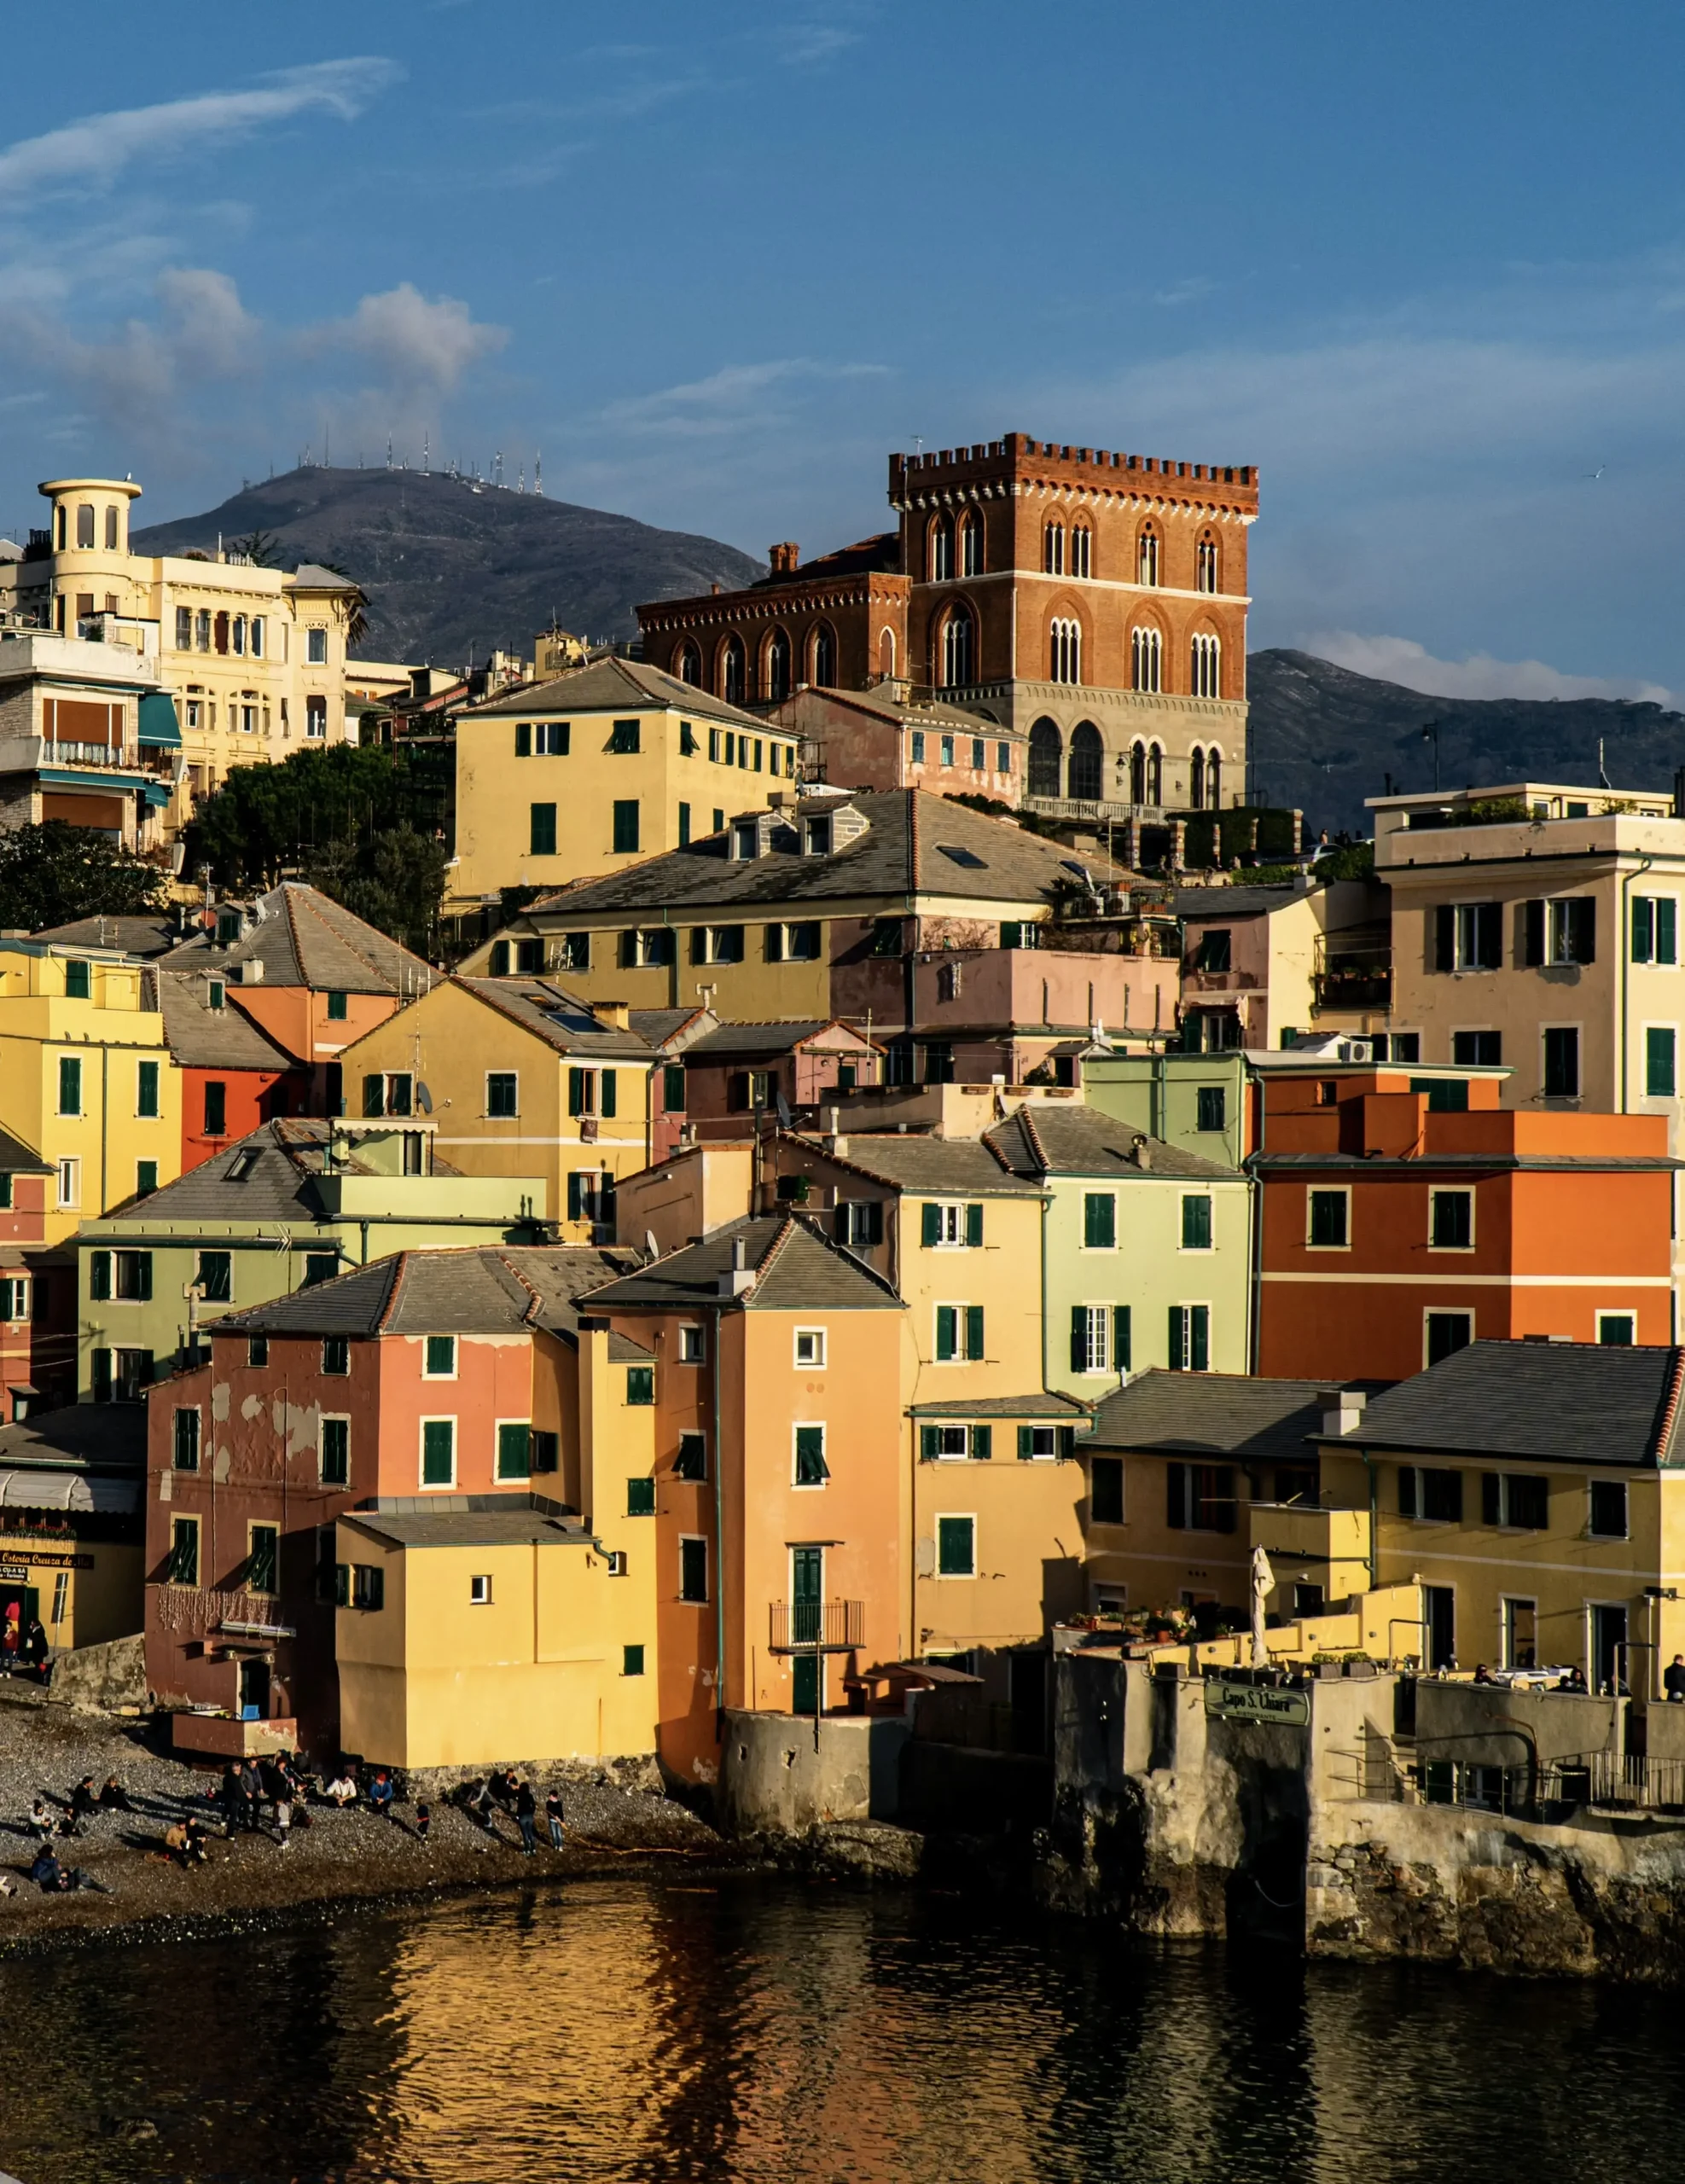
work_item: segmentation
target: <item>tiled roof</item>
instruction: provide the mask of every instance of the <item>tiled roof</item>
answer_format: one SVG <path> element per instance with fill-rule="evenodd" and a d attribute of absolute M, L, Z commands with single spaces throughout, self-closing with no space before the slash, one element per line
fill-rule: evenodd
<path fill-rule="evenodd" d="M 636 712 L 659 706 L 691 717 L 716 720 L 765 735 L 769 723 L 644 662 L 607 657 L 574 669 L 545 683 L 534 685 L 474 709 L 472 720 L 499 717 L 532 717 L 560 713 Z"/>
<path fill-rule="evenodd" d="M 1321 1431 L 1322 1412 L 1319 1397 L 1329 1383 L 1171 1372 L 1157 1368 L 1147 1369 L 1100 1402 L 1084 1444 L 1089 1451 L 1118 1449 L 1153 1453 L 1230 1457 L 1241 1460 L 1306 1461 L 1311 1455 L 1310 1438 Z"/>
<path fill-rule="evenodd" d="M 686 1048 L 687 1059 L 714 1060 L 744 1056 L 785 1054 L 834 1025 L 835 1019 L 801 1019 L 798 1020 L 727 1022 Z M 837 1023 L 836 1027 L 865 1047 L 864 1036 Z"/>
<path fill-rule="evenodd" d="M 962 1420 L 1055 1420 L 1070 1424 L 1087 1418 L 1089 1407 L 1074 1398 L 1057 1392 L 1043 1391 L 1022 1397 L 977 1398 L 945 1403 L 924 1403 L 909 1406 L 909 1416 Z"/>
<path fill-rule="evenodd" d="M 120 950 L 130 957 L 144 960 L 161 955 L 175 945 L 181 937 L 173 917 L 160 913 L 154 915 L 113 915 L 91 916 L 39 931 L 32 938 L 59 946 Z"/>
<path fill-rule="evenodd" d="M 893 724 L 1024 741 L 1025 730 L 1005 728 L 977 714 L 938 700 L 918 704 L 893 698 L 882 685 L 866 690 L 848 690 L 814 685 L 814 694 L 831 707 L 844 707 Z"/>
<path fill-rule="evenodd" d="M 1160 1140 L 1146 1140 L 1147 1167 L 1141 1166 L 1135 1147 L 1144 1134 L 1096 1109 L 1079 1103 L 1027 1102 L 986 1134 L 985 1141 L 1014 1172 L 1024 1175 L 1069 1174 L 1126 1180 L 1240 1180 L 1238 1171 Z"/>
<path fill-rule="evenodd" d="M 82 1403 L 38 1414 L 22 1421 L 0 1427 L 0 1466 L 67 1465 L 91 1470 L 137 1471 L 144 1469 L 147 1447 L 147 1412 L 145 1405 Z"/>
<path fill-rule="evenodd" d="M 909 894 L 944 895 L 1026 905 L 1047 902 L 1056 880 L 1076 882 L 1079 870 L 1126 883 L 1128 873 L 1096 853 L 1078 857 L 1061 845 L 947 799 L 915 790 L 863 791 L 830 801 L 833 811 L 851 806 L 869 822 L 867 830 L 828 855 L 804 855 L 795 826 L 774 824 L 768 852 L 754 858 L 733 859 L 729 831 L 577 886 L 532 905 L 528 917 L 560 926 L 580 912 L 644 912 L 657 905 L 685 913 L 732 907 L 753 908 L 853 898 L 893 897 L 898 909 Z"/>
<path fill-rule="evenodd" d="M 744 1242 L 747 1264 L 758 1277 L 738 1301 L 747 1310 L 816 1311 L 831 1310 L 905 1309 L 890 1285 L 863 1263 L 790 1214 L 743 1218 L 726 1224 L 698 1243 L 686 1246 L 596 1291 L 586 1300 L 589 1311 L 607 1314 L 627 1309 L 688 1310 L 732 1301 L 721 1292 L 721 1278 L 730 1272 L 734 1241 Z"/>
<path fill-rule="evenodd" d="M 285 1335 L 343 1334 L 364 1337 L 439 1333 L 467 1334 L 510 1333 L 534 1326 L 568 1336 L 578 1333 L 578 1296 L 636 1265 L 635 1258 L 585 1248 L 510 1251 L 471 1246 L 459 1249 L 420 1249 L 401 1252 L 215 1323 L 216 1333 Z"/>
<path fill-rule="evenodd" d="M 318 890 L 301 882 L 286 881 L 258 899 L 259 919 L 227 946 L 218 945 L 213 932 L 198 934 L 168 952 L 161 962 L 171 970 L 220 970 L 250 961 L 262 965 L 263 981 L 271 985 L 391 995 L 407 1000 L 427 990 L 440 977 L 431 967 Z"/>
<path fill-rule="evenodd" d="M 157 980 L 166 1043 L 177 1063 L 183 1066 L 242 1070 L 285 1071 L 293 1066 L 293 1057 L 276 1044 L 239 1008 L 230 990 L 221 1009 L 209 1008 L 206 971 L 174 971 L 160 967 L 154 974 Z"/>
<path fill-rule="evenodd" d="M 455 982 L 514 1022 L 534 1033 L 558 1052 L 599 1059 L 650 1062 L 654 1050 L 650 1040 L 635 1027 L 623 1031 L 603 1026 L 587 1004 L 557 985 L 536 978 L 460 978 Z M 678 1011 L 648 1012 L 664 1018 L 678 1015 Z"/>
<path fill-rule="evenodd" d="M 0 1129 L 0 1173 L 52 1173 L 52 1165 L 47 1162 L 9 1131 Z"/>
<path fill-rule="evenodd" d="M 205 1220 L 237 1223 L 318 1219 L 317 1208 L 309 1189 L 310 1175 L 317 1168 L 328 1124 L 274 1121 L 264 1125 L 144 1199 L 129 1202 L 120 1211 L 124 1218 L 143 1217 L 148 1227 L 166 1231 Z M 304 1164 L 313 1154 L 313 1166 Z"/>
<path fill-rule="evenodd" d="M 528 1545 L 591 1545 L 593 1536 L 578 1519 L 544 1498 L 512 1492 L 506 1496 L 441 1496 L 416 1507 L 352 1509 L 340 1518 L 371 1536 L 408 1548 Z"/>
<path fill-rule="evenodd" d="M 1630 1347 L 1523 1340 L 1512 1342 L 1481 1340 L 1374 1398 L 1349 1440 L 1354 1447 L 1502 1458 L 1642 1467 L 1685 1462 L 1681 1426 L 1682 1391 L 1685 1389 L 1685 1350 L 1673 1346 Z"/>
<path fill-rule="evenodd" d="M 802 1136 L 797 1141 L 840 1159 L 853 1170 L 892 1185 L 905 1194 L 951 1196 L 1041 1196 L 1036 1186 L 1011 1173 L 981 1140 L 886 1133 L 848 1133 L 844 1138 L 846 1152 L 839 1155 L 827 1139 Z"/>
<path fill-rule="evenodd" d="M 1188 887 L 1175 889 L 1172 898 L 1175 913 L 1184 919 L 1199 920 L 1248 917 L 1276 910 L 1304 900 L 1313 892 L 1293 886 L 1237 886 L 1209 888 Z"/>

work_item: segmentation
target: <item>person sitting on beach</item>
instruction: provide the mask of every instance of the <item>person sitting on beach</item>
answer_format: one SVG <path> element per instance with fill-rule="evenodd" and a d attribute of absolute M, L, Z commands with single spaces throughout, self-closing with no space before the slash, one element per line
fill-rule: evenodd
<path fill-rule="evenodd" d="M 83 1777 L 71 1793 L 68 1809 L 73 1817 L 79 1819 L 94 1815 L 99 1811 L 99 1798 L 93 1776 Z"/>
<path fill-rule="evenodd" d="M 327 1801 L 340 1809 L 356 1802 L 357 1795 L 356 1784 L 348 1773 L 342 1769 L 339 1774 L 327 1783 L 322 1793 Z"/>
<path fill-rule="evenodd" d="M 377 1769 L 368 1792 L 370 1810 L 378 1816 L 392 1818 L 394 1801 L 394 1786 L 386 1769 Z"/>
<path fill-rule="evenodd" d="M 99 1792 L 98 1805 L 104 1809 L 134 1813 L 136 1809 L 118 1777 L 113 1774 Z"/>
<path fill-rule="evenodd" d="M 195 1817 L 189 1816 L 168 1828 L 164 1838 L 166 1852 L 183 1870 L 194 1863 L 208 1863 L 208 1853 L 204 1832 Z"/>
<path fill-rule="evenodd" d="M 51 1837 L 56 1830 L 57 1821 L 55 1815 L 43 1797 L 38 1795 L 32 1804 L 27 1826 L 38 1839 L 44 1842 Z"/>
<path fill-rule="evenodd" d="M 29 1877 L 44 1893 L 67 1892 L 75 1885 L 49 1849 L 44 1844 L 30 1869 Z"/>

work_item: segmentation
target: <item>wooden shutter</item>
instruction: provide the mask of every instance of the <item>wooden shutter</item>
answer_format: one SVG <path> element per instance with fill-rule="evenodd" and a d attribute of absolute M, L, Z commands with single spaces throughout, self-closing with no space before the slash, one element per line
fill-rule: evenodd
<path fill-rule="evenodd" d="M 1173 1371 L 1184 1370 L 1184 1312 L 1181 1305 L 1169 1307 L 1168 1328 L 1169 1368 Z"/>
<path fill-rule="evenodd" d="M 1171 1529 L 1187 1529 L 1187 1465 L 1173 1462 L 1166 1467 L 1167 1505 L 1166 1521 Z"/>
<path fill-rule="evenodd" d="M 926 1461 L 934 1461 L 939 1454 L 939 1429 L 934 1426 L 926 1425 L 920 1428 L 920 1443 L 921 1458 Z"/>
<path fill-rule="evenodd" d="M 1595 960 L 1595 926 L 1596 904 L 1595 897 L 1570 897 L 1566 903 L 1568 960 L 1578 964 L 1590 964 Z"/>
<path fill-rule="evenodd" d="M 1020 1425 L 1018 1429 L 1017 1435 L 1018 1456 L 1020 1461 L 1032 1460 L 1034 1456 L 1034 1430 L 1031 1426 Z"/>
<path fill-rule="evenodd" d="M 1523 956 L 1525 964 L 1529 967 L 1542 966 L 1545 960 L 1546 904 L 1543 898 L 1531 898 L 1521 905 Z"/>
<path fill-rule="evenodd" d="M 1450 972 L 1455 967 L 1455 913 L 1454 906 L 1448 904 L 1437 905 L 1434 915 L 1433 958 L 1434 968 L 1440 972 Z"/>
<path fill-rule="evenodd" d="M 1497 1526 L 1501 1521 L 1501 1484 L 1499 1473 L 1486 1472 L 1482 1474 L 1482 1511 L 1483 1523 L 1489 1526 Z"/>
<path fill-rule="evenodd" d="M 966 1242 L 968 1247 L 976 1248 L 981 1247 L 984 1239 L 984 1207 L 981 1202 L 967 1203 L 965 1211 L 965 1223 Z"/>
<path fill-rule="evenodd" d="M 1210 1312 L 1206 1306 L 1189 1306 L 1189 1347 L 1188 1365 L 1191 1371 L 1202 1372 L 1209 1369 L 1209 1341 Z"/>
<path fill-rule="evenodd" d="M 992 1460 L 992 1427 L 985 1423 L 971 1426 L 969 1436 L 969 1451 L 971 1459 L 983 1461 Z"/>
<path fill-rule="evenodd" d="M 1221 1533 L 1234 1533 L 1237 1527 L 1238 1509 L 1235 1494 L 1235 1475 L 1232 1467 L 1220 1466 L 1214 1468 L 1211 1475 L 1212 1497 L 1211 1507 L 1211 1528 Z"/>
<path fill-rule="evenodd" d="M 612 1118 L 616 1114 L 618 1072 L 612 1068 L 604 1068 L 600 1073 L 600 1094 L 599 1112 L 603 1118 Z"/>
<path fill-rule="evenodd" d="M 965 1308 L 965 1355 L 967 1360 L 981 1361 L 985 1356 L 984 1306 L 968 1304 Z"/>
<path fill-rule="evenodd" d="M 948 1305 L 938 1305 L 936 1317 L 936 1344 L 938 1362 L 951 1362 L 956 1354 L 956 1308 Z"/>
<path fill-rule="evenodd" d="M 1056 1443 L 1058 1457 L 1060 1461 L 1075 1459 L 1076 1429 L 1074 1426 L 1060 1425 L 1056 1429 Z"/>
<path fill-rule="evenodd" d="M 1397 1487 L 1397 1508 L 1399 1515 L 1413 1517 L 1418 1515 L 1417 1472 L 1415 1467 L 1405 1465 L 1399 1467 Z"/>
<path fill-rule="evenodd" d="M 921 1208 L 921 1243 L 924 1247 L 934 1247 L 939 1240 L 940 1225 L 940 1209 L 933 1202 L 925 1202 Z"/>
<path fill-rule="evenodd" d="M 1071 1368 L 1075 1373 L 1085 1373 L 1089 1368 L 1087 1309 L 1079 1305 L 1072 1308 L 1071 1322 Z"/>
<path fill-rule="evenodd" d="M 1131 1361 L 1131 1339 L 1130 1307 L 1123 1305 L 1113 1307 L 1113 1368 L 1120 1373 L 1130 1371 Z"/>
<path fill-rule="evenodd" d="M 1479 967 L 1488 969 L 1502 968 L 1502 909 L 1499 904 L 1478 905 L 1475 915 L 1477 961 Z"/>

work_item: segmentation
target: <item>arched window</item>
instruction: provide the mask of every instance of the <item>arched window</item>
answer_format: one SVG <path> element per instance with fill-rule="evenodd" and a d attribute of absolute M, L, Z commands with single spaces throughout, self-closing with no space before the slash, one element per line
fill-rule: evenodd
<path fill-rule="evenodd" d="M 693 641 L 687 639 L 682 642 L 677 653 L 675 666 L 677 679 L 688 684 L 700 687 L 701 681 L 701 661 L 699 649 Z"/>
<path fill-rule="evenodd" d="M 1207 531 L 1198 542 L 1196 558 L 1196 589 L 1202 593 L 1215 594 L 1219 590 L 1219 561 L 1217 541 L 1214 534 Z"/>
<path fill-rule="evenodd" d="M 954 530 L 951 518 L 944 513 L 933 520 L 929 530 L 929 572 L 932 581 L 950 580 L 954 573 Z"/>
<path fill-rule="evenodd" d="M 1217 699 L 1221 694 L 1221 642 L 1214 634 L 1197 633 L 1191 638 L 1190 688 L 1192 695 Z"/>
<path fill-rule="evenodd" d="M 811 684 L 823 688 L 834 687 L 836 680 L 836 640 L 834 632 L 828 622 L 821 622 L 812 630 L 809 646 L 809 680 Z"/>
<path fill-rule="evenodd" d="M 961 575 L 968 578 L 981 575 L 984 569 L 984 522 L 979 512 L 971 511 L 962 520 L 960 532 L 960 556 Z"/>
<path fill-rule="evenodd" d="M 1208 754 L 1206 768 L 1206 793 L 1208 807 L 1213 810 L 1221 810 L 1221 756 L 1214 747 Z"/>
<path fill-rule="evenodd" d="M 1204 809 L 1206 791 L 1206 758 L 1203 749 L 1196 746 L 1192 751 L 1190 762 L 1189 795 L 1190 807 L 1197 810 Z"/>
<path fill-rule="evenodd" d="M 1147 755 L 1145 802 L 1154 806 L 1163 805 L 1162 769 L 1163 754 L 1161 747 L 1155 743 L 1149 749 Z"/>
<path fill-rule="evenodd" d="M 1137 691 L 1157 693 L 1162 688 L 1162 635 L 1156 628 L 1139 626 L 1131 630 L 1131 664 L 1132 688 Z"/>
<path fill-rule="evenodd" d="M 719 694 L 727 702 L 740 705 L 745 700 L 745 652 L 741 640 L 735 634 L 727 639 L 720 657 L 720 681 Z"/>
<path fill-rule="evenodd" d="M 778 703 L 789 696 L 791 678 L 791 648 L 787 634 L 780 627 L 775 630 L 767 642 L 764 659 L 764 685 L 768 700 Z"/>
<path fill-rule="evenodd" d="M 1072 526 L 1070 537 L 1071 575 L 1085 579 L 1092 575 L 1092 531 L 1085 523 Z"/>
<path fill-rule="evenodd" d="M 1138 564 L 1137 582 L 1142 585 L 1157 587 L 1160 581 L 1160 542 L 1158 533 L 1150 525 L 1141 531 L 1138 547 Z"/>
<path fill-rule="evenodd" d="M 1078 684 L 1081 683 L 1081 625 L 1075 619 L 1055 618 L 1050 625 L 1049 679 L 1057 683 Z"/>
<path fill-rule="evenodd" d="M 1138 741 L 1131 746 L 1130 764 L 1130 803 L 1139 807 L 1146 803 L 1147 762 L 1145 746 Z"/>
<path fill-rule="evenodd" d="M 881 630 L 879 642 L 879 666 L 880 675 L 886 679 L 894 677 L 896 671 L 896 641 L 893 630 L 886 626 Z"/>
<path fill-rule="evenodd" d="M 940 684 L 948 688 L 969 686 L 975 679 L 975 624 L 970 608 L 962 604 L 955 606 L 943 624 L 940 651 Z"/>
<path fill-rule="evenodd" d="M 1044 571 L 1051 574 L 1064 573 L 1066 536 L 1064 526 L 1056 521 L 1049 521 L 1044 527 Z"/>
<path fill-rule="evenodd" d="M 1074 800 L 1099 801 L 1103 794 L 1104 751 L 1101 734 L 1092 722 L 1084 721 L 1072 731 L 1068 765 L 1068 796 Z"/>
<path fill-rule="evenodd" d="M 1043 716 L 1034 722 L 1030 731 L 1029 747 L 1028 793 L 1032 797 L 1056 799 L 1060 795 L 1062 739 L 1055 723 Z"/>

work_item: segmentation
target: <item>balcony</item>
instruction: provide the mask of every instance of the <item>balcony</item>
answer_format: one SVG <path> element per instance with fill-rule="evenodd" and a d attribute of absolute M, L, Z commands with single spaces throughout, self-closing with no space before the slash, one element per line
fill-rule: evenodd
<path fill-rule="evenodd" d="M 1392 968 L 1390 950 L 1332 957 L 1312 975 L 1315 1001 L 1317 1010 L 1386 1010 L 1392 1004 Z"/>
<path fill-rule="evenodd" d="M 1272 1606 L 1286 1615 L 1291 1602 L 1281 1595 L 1297 1580 L 1322 1585 L 1326 1601 L 1337 1602 L 1369 1586 L 1370 1516 L 1366 1509 L 1323 1507 L 1316 1503 L 1293 1502 L 1253 1504 L 1250 1507 L 1251 1546 L 1264 1548 L 1277 1580 L 1278 1594 Z"/>
<path fill-rule="evenodd" d="M 116 769 L 129 769 L 136 761 L 125 758 L 122 746 L 101 743 L 41 740 L 41 764 Z"/>
<path fill-rule="evenodd" d="M 777 1654 L 806 1653 L 828 1653 L 850 1652 L 863 1647 L 864 1603 L 859 1600 L 834 1600 L 828 1601 L 772 1602 L 770 1608 L 770 1651 Z"/>

